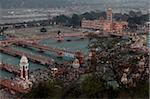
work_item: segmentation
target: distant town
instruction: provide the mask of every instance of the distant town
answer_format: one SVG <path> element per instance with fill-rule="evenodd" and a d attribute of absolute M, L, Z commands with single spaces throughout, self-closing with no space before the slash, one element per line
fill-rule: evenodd
<path fill-rule="evenodd" d="M 76 6 L 63 8 L 39 9 L 3 9 L 1 13 L 2 15 L 0 21 L 0 58 L 1 56 L 0 65 L 0 95 L 2 99 L 9 98 L 44 98 L 48 99 L 54 98 L 58 99 L 83 98 L 107 99 L 124 98 L 138 98 L 149 99 L 149 73 L 150 75 L 149 65 L 150 45 L 149 36 L 150 38 L 149 29 L 150 24 L 149 19 L 149 13 L 146 11 L 131 9 L 118 10 L 114 7 L 105 7 L 104 9 L 98 10 L 86 5 L 82 7 L 73 2 Z"/>

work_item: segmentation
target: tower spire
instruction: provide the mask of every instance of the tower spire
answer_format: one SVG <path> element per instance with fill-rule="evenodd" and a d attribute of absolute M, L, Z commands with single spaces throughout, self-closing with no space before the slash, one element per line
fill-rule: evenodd
<path fill-rule="evenodd" d="M 107 20 L 112 23 L 113 19 L 113 13 L 112 8 L 108 8 L 106 13 L 107 15 Z"/>
<path fill-rule="evenodd" d="M 29 68 L 28 67 L 29 65 L 27 57 L 23 55 L 20 60 L 20 65 L 19 63 L 20 67 L 20 78 L 27 81 L 29 77 Z"/>

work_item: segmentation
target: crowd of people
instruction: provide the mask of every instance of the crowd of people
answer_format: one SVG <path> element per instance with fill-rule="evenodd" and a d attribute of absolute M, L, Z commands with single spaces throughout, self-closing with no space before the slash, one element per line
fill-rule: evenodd
<path fill-rule="evenodd" d="M 82 74 L 84 74 L 86 72 L 86 68 L 85 67 L 73 68 L 72 63 L 67 63 L 65 64 L 66 63 L 55 66 L 55 68 L 51 68 L 51 73 L 53 78 L 57 80 L 59 80 L 63 82 L 64 86 L 66 86 L 73 82 L 78 80 Z"/>

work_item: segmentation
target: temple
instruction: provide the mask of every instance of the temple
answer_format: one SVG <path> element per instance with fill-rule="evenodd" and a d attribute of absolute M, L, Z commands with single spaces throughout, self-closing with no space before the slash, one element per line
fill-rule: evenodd
<path fill-rule="evenodd" d="M 28 68 L 29 65 L 27 57 L 23 55 L 20 60 L 20 65 L 19 63 L 20 67 L 20 80 L 18 80 L 18 84 L 22 86 L 23 86 L 24 90 L 25 89 L 31 88 L 32 84 L 32 83 L 29 79 L 29 66 Z"/>
<path fill-rule="evenodd" d="M 29 74 L 29 70 L 28 65 L 29 65 L 28 60 L 26 56 L 22 56 L 21 60 L 20 61 L 20 78 L 27 81 L 28 79 Z"/>

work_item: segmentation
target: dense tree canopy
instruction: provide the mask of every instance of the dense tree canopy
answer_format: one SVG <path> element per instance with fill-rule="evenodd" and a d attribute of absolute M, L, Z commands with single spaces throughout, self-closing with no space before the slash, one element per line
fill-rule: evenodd
<path fill-rule="evenodd" d="M 57 16 L 53 18 L 53 21 L 57 23 L 57 24 L 61 23 L 63 25 L 68 25 L 69 27 L 71 19 L 71 18 L 67 16 L 63 15 L 59 15 L 61 16 Z"/>
<path fill-rule="evenodd" d="M 53 22 L 56 22 L 56 24 L 67 26 L 79 27 L 81 25 L 81 21 L 82 19 L 91 20 L 99 19 L 100 15 L 101 16 L 105 18 L 106 18 L 106 13 L 104 12 L 97 12 L 91 11 L 93 12 L 86 12 L 82 14 L 78 15 L 79 14 L 73 14 L 70 18 L 69 16 L 61 15 L 57 16 L 52 19 Z"/>
<path fill-rule="evenodd" d="M 37 85 L 33 86 L 32 90 L 30 90 L 32 91 L 28 93 L 23 96 L 25 98 L 53 98 L 51 97 L 56 98 L 60 98 L 61 97 L 62 89 L 60 85 L 53 81 L 48 81 L 44 82 L 41 82 Z"/>
<path fill-rule="evenodd" d="M 106 84 L 107 83 L 103 80 L 101 76 L 96 74 L 92 74 L 92 75 L 87 76 L 84 81 L 83 81 L 81 86 L 82 90 L 83 93 L 88 97 L 94 98 L 92 97 L 96 98 L 96 95 L 98 98 L 98 95 L 104 91 L 105 89 L 106 91 L 106 86 L 107 88 Z"/>

